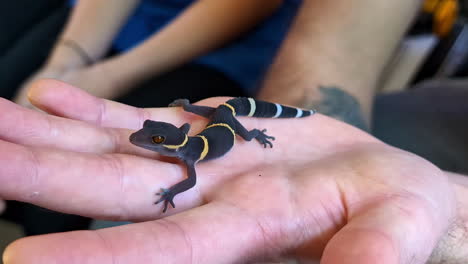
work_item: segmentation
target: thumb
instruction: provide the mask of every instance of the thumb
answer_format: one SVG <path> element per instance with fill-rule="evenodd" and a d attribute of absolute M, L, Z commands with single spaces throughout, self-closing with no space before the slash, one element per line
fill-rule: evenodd
<path fill-rule="evenodd" d="M 379 263 L 383 264 L 412 263 L 425 263 L 435 247 L 438 240 L 446 230 L 451 215 L 450 208 L 437 211 L 426 201 L 421 199 L 397 197 L 382 203 L 362 213 L 352 217 L 350 222 L 346 225 L 330 240 L 325 249 L 321 263 L 326 264 L 349 264 L 353 263 L 370 264 Z M 436 217 L 441 215 L 445 217 Z"/>

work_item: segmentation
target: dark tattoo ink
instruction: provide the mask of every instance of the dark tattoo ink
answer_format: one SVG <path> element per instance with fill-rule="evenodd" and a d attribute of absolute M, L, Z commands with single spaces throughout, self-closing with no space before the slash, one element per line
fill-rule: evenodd
<path fill-rule="evenodd" d="M 366 122 L 360 105 L 356 98 L 341 89 L 337 87 L 329 86 L 322 86 L 318 88 L 321 93 L 321 100 L 317 102 L 312 102 L 313 107 L 320 113 L 329 116 L 347 123 L 363 130 L 369 131 L 369 127 Z"/>

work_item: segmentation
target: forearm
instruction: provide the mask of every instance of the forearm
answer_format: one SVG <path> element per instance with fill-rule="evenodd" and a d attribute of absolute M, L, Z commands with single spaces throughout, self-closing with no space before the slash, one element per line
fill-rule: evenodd
<path fill-rule="evenodd" d="M 443 237 L 434 251 L 428 264 L 449 264 L 468 263 L 468 177 L 463 175 L 447 172 L 456 193 L 458 214 L 447 234 Z"/>
<path fill-rule="evenodd" d="M 268 73 L 259 97 L 263 99 L 296 106 L 320 108 L 320 103 L 327 95 L 320 91 L 317 87 L 322 86 L 328 87 L 332 86 L 340 88 L 343 92 L 355 98 L 361 106 L 365 116 L 369 116 L 371 103 L 379 76 L 389 58 L 394 51 L 404 33 L 417 11 L 421 1 L 417 0 L 372 0 L 344 1 L 340 0 L 324 1 L 305 0 L 296 20 L 276 59 L 275 63 Z"/>
<path fill-rule="evenodd" d="M 275 11 L 281 5 L 281 0 L 199 0 L 183 12 L 170 24 L 139 46 L 127 53 L 117 57 L 107 62 L 108 68 L 124 81 L 137 82 L 169 70 L 175 67 L 188 62 L 195 58 L 227 43 L 252 28 Z"/>
<path fill-rule="evenodd" d="M 81 47 L 91 59 L 97 60 L 103 56 L 111 44 L 113 39 L 127 18 L 139 2 L 139 0 L 119 0 L 110 2 L 105 0 L 79 0 L 76 5 L 68 22 L 47 63 L 51 67 L 64 68 L 80 66 L 84 63 L 83 60 L 77 52 L 68 46 L 59 42 L 63 39 L 73 40 Z"/>

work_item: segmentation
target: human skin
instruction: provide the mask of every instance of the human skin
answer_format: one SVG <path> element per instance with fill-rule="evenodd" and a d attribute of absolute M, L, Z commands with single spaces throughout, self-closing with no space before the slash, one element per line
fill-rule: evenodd
<path fill-rule="evenodd" d="M 32 203 L 54 210 L 103 219 L 134 221 L 134 224 L 94 231 L 80 231 L 24 238 L 9 246 L 3 257 L 6 264 L 29 263 L 252 263 L 283 258 L 294 259 L 308 264 L 321 258 L 321 263 L 424 263 L 456 217 L 456 205 L 453 188 L 446 174 L 422 158 L 387 145 L 358 129 L 320 114 L 301 119 L 271 119 L 239 118 L 247 128 L 265 128 L 276 138 L 273 149 L 265 149 L 255 142 L 237 141 L 234 149 L 223 158 L 197 164 L 198 182 L 194 188 L 176 197 L 177 208 L 162 214 L 160 205 L 154 205 L 156 192 L 185 178 L 184 166 L 132 145 L 127 141 L 130 133 L 140 128 L 147 118 L 179 124 L 191 122 L 193 134 L 201 130 L 208 121 L 178 108 L 138 109 L 94 97 L 81 90 L 57 81 L 43 80 L 33 85 L 29 98 L 36 106 L 55 115 L 51 116 L 21 107 L 6 100 L 0 100 L 0 111 L 9 114 L 0 116 L 0 197 Z M 216 106 L 226 98 L 206 99 L 199 104 Z"/>
<path fill-rule="evenodd" d="M 385 66 L 397 47 L 416 14 L 422 2 L 418 0 L 404 0 L 388 1 L 384 0 L 334 1 L 321 1 L 305 0 L 297 18 L 274 63 L 267 75 L 258 97 L 265 100 L 307 108 L 315 108 L 321 113 L 361 128 L 371 130 L 369 122 L 372 110 L 372 103 L 379 86 L 379 79 Z M 450 264 L 468 263 L 468 181 L 466 176 L 447 173 L 453 185 L 457 199 L 457 217 L 444 237 L 439 243 L 428 263 L 433 264 L 439 263 Z"/>
<path fill-rule="evenodd" d="M 47 61 L 43 67 L 23 85 L 15 99 L 16 102 L 25 106 L 29 105 L 26 95 L 32 81 L 41 78 L 53 78 L 65 81 L 83 89 L 96 96 L 107 98 L 115 98 L 127 92 L 143 82 L 191 61 L 195 58 L 228 43 L 254 27 L 268 17 L 281 6 L 283 0 L 200 0 L 196 1 L 184 10 L 169 24 L 140 44 L 125 52 L 109 58 L 104 58 L 116 35 L 128 17 L 140 1 L 134 0 L 116 0 L 111 6 L 106 0 L 79 0 L 74 10 L 70 20 Z M 66 45 L 62 45 L 61 39 L 72 40 L 78 44 L 95 63 L 87 66 L 84 61 L 75 50 Z"/>
<path fill-rule="evenodd" d="M 405 33 L 418 12 L 422 1 L 418 0 L 368 0 L 346 1 L 341 0 L 323 1 L 305 0 L 293 25 L 265 79 L 263 86 L 258 95 L 260 99 L 307 108 L 314 108 L 325 114 L 349 123 L 343 115 L 342 112 L 355 112 L 353 105 L 345 104 L 336 98 L 336 94 L 331 94 L 319 88 L 322 86 L 339 88 L 341 92 L 339 96 L 352 98 L 359 103 L 360 113 L 369 126 L 373 99 L 380 85 L 378 82 L 385 67 L 399 45 Z"/>

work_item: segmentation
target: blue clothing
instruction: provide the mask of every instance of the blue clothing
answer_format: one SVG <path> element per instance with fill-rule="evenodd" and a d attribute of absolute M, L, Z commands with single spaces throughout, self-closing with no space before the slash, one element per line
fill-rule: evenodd
<path fill-rule="evenodd" d="M 214 68 L 225 74 L 230 78 L 237 82 L 248 92 L 252 94 L 254 93 L 266 70 L 273 60 L 277 50 L 286 34 L 290 24 L 303 0 L 284 0 L 283 4 L 274 14 L 251 31 L 231 43 L 208 54 L 198 58 L 193 62 Z M 126 51 L 139 44 L 166 25 L 178 15 L 184 9 L 193 3 L 195 0 L 143 0 L 116 38 L 114 44 L 115 49 L 121 52 Z"/>

